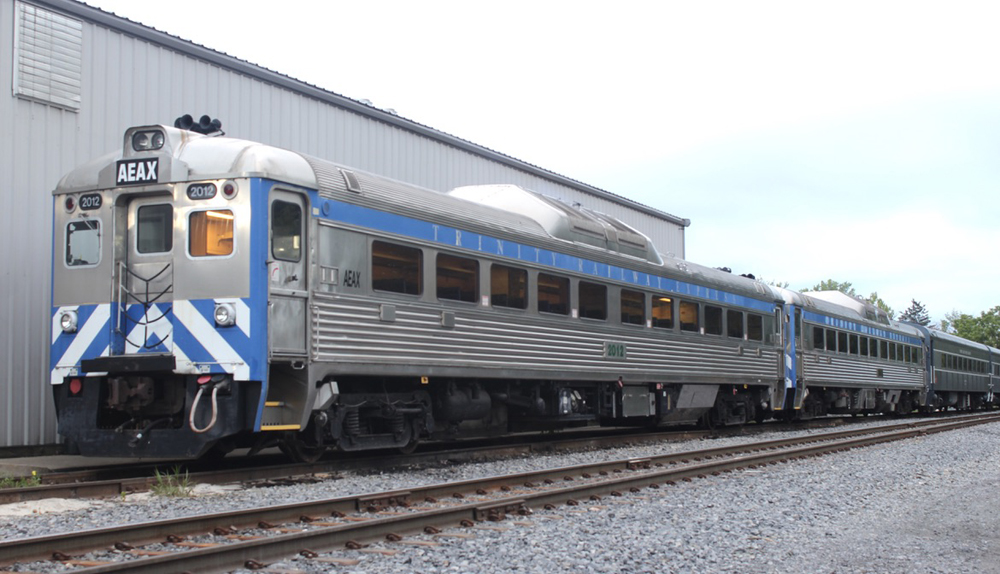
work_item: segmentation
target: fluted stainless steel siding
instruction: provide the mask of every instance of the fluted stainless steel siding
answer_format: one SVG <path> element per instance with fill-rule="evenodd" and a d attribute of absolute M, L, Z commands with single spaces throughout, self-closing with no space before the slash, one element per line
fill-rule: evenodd
<path fill-rule="evenodd" d="M 412 130 L 369 117 L 385 113 L 346 100 L 338 107 L 336 96 L 277 74 L 156 32 L 69 0 L 41 0 L 33 3 L 83 21 L 82 86 L 80 109 L 74 112 L 12 96 L 13 54 L 6 48 L 0 54 L 0 195 L 6 209 L 0 210 L 0 253 L 3 263 L 0 292 L 0 447 L 47 444 L 57 441 L 54 411 L 47 382 L 50 311 L 51 192 L 63 172 L 120 146 L 127 126 L 171 122 L 183 112 L 220 118 L 227 134 L 295 150 L 441 191 L 468 184 L 511 183 L 579 203 L 621 219 L 647 234 L 661 251 L 683 256 L 683 223 L 673 223 L 577 189 L 560 176 L 545 177 L 529 165 L 522 170 L 495 159 L 498 154 L 483 149 L 480 155 L 462 147 L 476 147 L 415 123 Z M 15 0 L 0 0 L 0 46 L 14 45 Z"/>
<path fill-rule="evenodd" d="M 735 380 L 772 382 L 778 379 L 778 349 L 760 344 L 760 357 L 750 344 L 740 354 L 737 343 L 721 338 L 673 333 L 636 326 L 607 325 L 564 318 L 555 318 L 483 308 L 448 308 L 455 316 L 454 327 L 442 327 L 442 307 L 407 301 L 392 302 L 385 297 L 371 298 L 317 294 L 313 302 L 312 352 L 314 361 L 343 364 L 343 372 L 355 374 L 390 374 L 397 368 L 426 367 L 429 374 L 499 378 L 503 376 L 565 378 L 612 381 L 621 375 L 628 382 L 714 382 Z M 627 360 L 621 361 L 604 358 L 604 341 L 621 342 L 627 344 Z M 390 322 L 380 321 L 380 305 L 393 304 L 396 318 Z"/>
<path fill-rule="evenodd" d="M 807 353 L 803 362 L 804 372 L 803 377 L 808 385 L 822 386 L 865 387 L 877 386 L 886 389 L 901 389 L 918 390 L 923 388 L 925 383 L 925 368 L 911 364 L 859 358 L 848 355 L 835 355 Z M 881 369 L 882 377 L 877 375 Z"/>

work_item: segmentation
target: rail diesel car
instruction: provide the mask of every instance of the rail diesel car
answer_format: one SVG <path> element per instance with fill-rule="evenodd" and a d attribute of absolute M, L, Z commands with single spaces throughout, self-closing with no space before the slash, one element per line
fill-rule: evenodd
<path fill-rule="evenodd" d="M 836 413 L 906 412 L 941 407 L 972 408 L 996 403 L 993 390 L 1000 375 L 1000 351 L 893 320 L 871 305 L 837 293 L 798 293 L 660 254 L 644 235 L 612 217 L 510 185 L 465 186 L 443 194 L 276 147 L 173 127 L 152 124 L 126 130 L 122 149 L 63 176 L 54 194 L 51 378 L 61 433 L 86 456 L 188 457 L 275 445 L 299 460 L 312 460 L 329 449 L 411 448 L 419 442 L 593 425 L 657 426 L 701 421 L 718 425 Z"/>

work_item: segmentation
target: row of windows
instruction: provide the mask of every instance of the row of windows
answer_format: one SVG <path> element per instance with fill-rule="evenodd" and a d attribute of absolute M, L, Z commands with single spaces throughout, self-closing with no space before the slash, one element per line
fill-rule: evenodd
<path fill-rule="evenodd" d="M 759 314 L 724 309 L 720 306 L 677 300 L 676 312 L 673 298 L 651 295 L 648 320 L 647 319 L 646 293 L 627 289 L 620 289 L 620 319 L 622 324 L 649 325 L 654 328 L 673 329 L 675 313 L 680 330 L 734 338 L 764 341 L 764 317 Z M 419 249 L 375 240 L 372 245 L 372 289 L 412 295 L 422 295 L 423 252 Z M 436 295 L 438 299 L 476 303 L 479 296 L 480 263 L 475 259 L 440 253 L 436 262 Z M 489 272 L 489 303 L 495 307 L 528 309 L 529 282 L 527 269 L 499 264 L 491 264 Z M 572 314 L 570 278 L 540 271 L 537 276 L 535 289 L 538 312 L 559 315 Z M 603 284 L 580 280 L 577 285 L 577 317 L 603 321 L 609 320 L 608 287 Z"/>
<path fill-rule="evenodd" d="M 193 257 L 215 257 L 232 255 L 234 249 L 233 240 L 235 225 L 235 216 L 230 209 L 210 209 L 191 212 L 188 217 L 188 254 Z M 172 252 L 173 248 L 173 237 L 174 207 L 169 204 L 148 204 L 136 208 L 135 237 L 135 249 L 138 254 L 147 255 Z M 271 232 L 272 254 L 277 260 L 296 261 L 301 260 L 302 212 L 300 206 L 291 202 L 273 201 L 271 209 Z M 99 263 L 101 254 L 100 229 L 100 220 L 96 219 L 74 220 L 67 224 L 66 241 L 66 265 L 71 266 L 93 266 Z"/>
<path fill-rule="evenodd" d="M 922 348 L 832 329 L 825 329 L 814 325 L 812 329 L 811 349 L 874 358 L 880 358 L 885 360 L 905 363 L 918 364 L 922 363 Z"/>
<path fill-rule="evenodd" d="M 989 374 L 989 368 L 987 362 L 967 357 L 945 353 L 941 353 L 940 357 L 939 366 L 944 369 L 959 371 L 970 373 Z"/>

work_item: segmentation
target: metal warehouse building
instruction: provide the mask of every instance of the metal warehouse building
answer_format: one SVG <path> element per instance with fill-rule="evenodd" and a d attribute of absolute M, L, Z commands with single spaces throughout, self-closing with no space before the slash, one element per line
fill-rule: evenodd
<path fill-rule="evenodd" d="M 132 125 L 167 123 L 184 113 L 220 118 L 228 135 L 280 146 L 441 191 L 464 185 L 490 183 L 515 184 L 617 217 L 648 235 L 661 252 L 684 256 L 684 230 L 689 222 L 435 130 L 409 120 L 71 0 L 0 0 L 0 81 L 10 84 L 0 97 L 0 198 L 5 208 L 0 213 L 0 251 L 3 263 L 0 291 L 0 449 L 54 444 L 58 441 L 54 409 L 48 386 L 50 327 L 52 191 L 62 174 L 79 164 L 120 147 L 123 130 Z M 188 90 L 184 86 L 208 86 L 212 89 Z"/>

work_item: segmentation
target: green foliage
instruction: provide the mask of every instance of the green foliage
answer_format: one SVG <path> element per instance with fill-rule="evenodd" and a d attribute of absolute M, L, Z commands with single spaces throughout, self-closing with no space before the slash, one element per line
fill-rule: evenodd
<path fill-rule="evenodd" d="M 954 311 L 946 315 L 947 321 L 955 334 L 964 338 L 994 347 L 1000 348 L 1000 304 L 987 311 L 982 311 L 978 317 Z"/>
<path fill-rule="evenodd" d="M 186 497 L 191 495 L 192 487 L 189 481 L 189 475 L 186 469 L 181 474 L 181 468 L 179 465 L 173 467 L 172 471 L 161 473 L 159 469 L 154 470 L 156 481 L 151 487 L 151 491 L 158 496 L 181 497 Z"/>
<path fill-rule="evenodd" d="M 831 279 L 827 279 L 817 284 L 810 288 L 802 289 L 803 292 L 814 291 L 840 291 L 852 297 L 859 297 L 851 282 L 841 282 Z"/>
<path fill-rule="evenodd" d="M 931 322 L 929 314 L 925 306 L 914 299 L 915 300 L 911 300 L 911 306 L 902 312 L 899 318 L 899 320 L 918 324 L 924 326 L 928 326 Z"/>
<path fill-rule="evenodd" d="M 895 312 L 886 302 L 879 297 L 877 292 L 874 292 L 866 298 L 860 295 L 853 286 L 852 282 L 841 282 L 831 279 L 827 279 L 809 288 L 802 289 L 802 292 L 817 291 L 840 291 L 852 297 L 867 301 L 885 312 L 890 318 L 894 318 Z"/>
<path fill-rule="evenodd" d="M 895 318 L 895 311 L 879 297 L 877 292 L 873 292 L 866 300 L 885 312 L 890 318 Z"/>
<path fill-rule="evenodd" d="M 41 485 L 42 481 L 40 476 L 38 476 L 37 471 L 33 470 L 31 476 L 19 477 L 0 477 L 0 489 L 17 488 L 24 488 L 33 487 Z"/>

